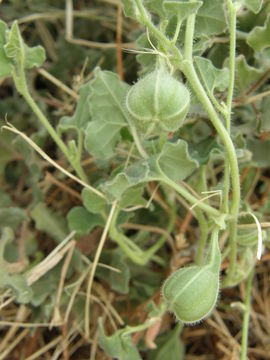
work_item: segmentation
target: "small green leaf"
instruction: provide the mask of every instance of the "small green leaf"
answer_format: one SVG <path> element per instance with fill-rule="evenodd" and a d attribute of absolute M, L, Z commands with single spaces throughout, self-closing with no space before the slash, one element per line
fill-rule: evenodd
<path fill-rule="evenodd" d="M 90 86 L 89 82 L 80 87 L 79 98 L 76 108 L 75 112 L 72 117 L 68 116 L 65 116 L 60 119 L 60 122 L 57 128 L 60 132 L 61 132 L 72 129 L 78 130 L 86 128 L 87 124 L 90 120 L 90 110 L 88 104 L 88 98 L 90 91 Z"/>
<path fill-rule="evenodd" d="M 251 150 L 252 156 L 252 163 L 257 167 L 261 168 L 265 168 L 270 166 L 270 157 L 265 155 L 270 153 L 270 140 L 260 141 L 262 140 L 256 139 L 249 139 L 247 142 L 247 147 L 250 152 Z"/>
<path fill-rule="evenodd" d="M 157 346 L 157 349 L 149 354 L 149 360 L 174 360 L 177 353 L 177 360 L 184 360 L 185 352 L 185 346 L 180 338 L 180 334 L 182 329 L 182 324 L 178 323 L 172 331 L 168 331 L 157 338 L 155 342 Z"/>
<path fill-rule="evenodd" d="M 209 92 L 209 93 L 213 94 L 215 89 L 216 89 L 220 91 L 225 91 L 227 88 L 229 84 L 229 70 L 228 68 L 218 69 L 215 67 L 209 59 L 204 58 L 196 56 L 194 59 L 199 72 L 200 76 L 202 79 L 205 86 Z"/>
<path fill-rule="evenodd" d="M 4 257 L 5 248 L 7 244 L 12 242 L 14 238 L 14 234 L 11 228 L 5 227 L 1 230 L 0 243 L 0 288 L 11 287 L 15 292 L 17 296 L 16 300 L 20 303 L 27 303 L 31 300 L 32 296 L 32 289 L 28 286 L 27 281 L 24 275 L 15 273 L 16 274 L 10 274 L 7 267 L 7 263 Z"/>
<path fill-rule="evenodd" d="M 196 168 L 198 168 L 199 164 L 196 159 L 192 159 L 188 152 L 187 143 L 183 140 L 179 139 L 176 143 L 171 143 L 169 142 L 165 144 L 160 154 L 157 159 L 157 162 L 162 171 L 171 179 L 177 182 L 183 180 L 189 176 Z"/>
<path fill-rule="evenodd" d="M 117 272 L 103 267 L 99 267 L 97 271 L 97 277 L 99 277 L 105 281 L 110 285 L 111 289 L 118 292 L 122 294 L 128 294 L 129 290 L 130 273 L 130 269 L 125 259 L 124 253 L 119 249 L 114 250 L 104 251 L 102 253 L 101 262 L 110 266 L 118 270 Z"/>
<path fill-rule="evenodd" d="M 83 203 L 85 207 L 89 212 L 94 214 L 98 214 L 104 211 L 105 209 L 106 204 L 106 200 L 102 198 L 94 193 L 84 188 L 81 194 L 82 195 Z"/>
<path fill-rule="evenodd" d="M 1 20 L 0 21 L 0 78 L 11 75 L 12 67 L 12 62 L 7 56 L 4 50 L 4 46 L 6 43 L 6 33 L 8 28 L 6 24 L 6 23 Z"/>
<path fill-rule="evenodd" d="M 6 193 L 0 188 L 0 208 L 8 207 L 10 206 L 12 202 L 10 196 Z"/>
<path fill-rule="evenodd" d="M 260 11 L 263 3 L 263 0 L 244 0 L 244 5 L 250 10 L 256 14 Z"/>
<path fill-rule="evenodd" d="M 4 47 L 5 51 L 7 57 L 14 60 L 14 61 L 18 61 L 16 59 L 21 57 L 22 61 L 24 57 L 24 51 L 23 40 L 22 40 L 19 28 L 18 23 L 17 21 L 14 21 L 12 25 L 11 29 L 9 32 L 8 40 Z"/>
<path fill-rule="evenodd" d="M 104 351 L 109 355 L 119 360 L 142 360 L 131 338 L 131 334 L 125 334 L 126 329 L 119 330 L 111 336 L 106 336 L 104 332 L 101 317 L 98 321 L 99 339 L 99 344 Z"/>
<path fill-rule="evenodd" d="M 128 294 L 129 290 L 130 270 L 128 265 L 125 260 L 121 251 L 115 251 L 111 253 L 111 257 L 110 266 L 111 266 L 121 271 L 120 272 L 120 273 L 111 270 L 109 274 L 109 283 L 111 284 L 111 288 L 115 291 L 116 291 L 122 294 Z"/>
<path fill-rule="evenodd" d="M 236 270 L 231 280 L 226 282 L 226 287 L 233 287 L 239 284 L 245 279 L 246 279 L 254 267 L 256 257 L 255 254 L 250 247 L 246 247 L 241 253 L 239 256 L 239 259 L 236 265 Z"/>
<path fill-rule="evenodd" d="M 11 274 L 6 281 L 6 285 L 8 285 L 12 287 L 17 294 L 17 301 L 20 303 L 26 304 L 30 302 L 33 294 L 32 289 L 28 286 L 26 278 L 21 274 Z"/>
<path fill-rule="evenodd" d="M 259 79 L 263 73 L 263 69 L 258 69 L 251 66 L 247 64 L 245 57 L 241 55 L 236 58 L 235 69 L 236 69 L 235 74 L 235 86 L 236 94 L 242 94 L 246 92 L 249 86 Z"/>
<path fill-rule="evenodd" d="M 90 85 L 90 92 L 89 103 L 91 116 L 93 120 L 89 123 L 86 129 L 85 147 L 88 152 L 95 157 L 100 158 L 104 160 L 108 159 L 114 155 L 114 148 L 116 144 L 120 139 L 120 131 L 123 127 L 127 126 L 126 117 L 127 116 L 123 106 L 125 97 L 129 86 L 119 80 L 119 77 L 114 73 L 107 71 L 103 71 L 98 68 L 95 71 L 95 76 Z"/>
<path fill-rule="evenodd" d="M 153 12 L 159 16 L 160 18 L 164 19 L 166 16 L 166 12 L 165 12 L 163 4 L 164 4 L 164 0 L 146 0 L 144 1 L 145 5 L 149 11 Z"/>
<path fill-rule="evenodd" d="M 201 1 L 186 2 L 182 1 L 174 0 L 165 0 L 163 3 L 164 8 L 167 12 L 168 14 L 177 16 L 180 20 L 181 21 L 185 20 L 187 17 L 193 14 L 196 14 L 200 7 L 202 6 L 203 2 Z"/>
<path fill-rule="evenodd" d="M 156 62 L 158 58 L 156 54 L 152 54 L 151 52 L 153 49 L 151 44 L 150 44 L 146 33 L 143 33 L 137 38 L 136 43 L 136 47 L 141 51 L 146 53 L 137 54 L 136 58 L 140 65 L 141 65 L 142 69 L 140 72 L 140 75 L 144 74 L 149 73 L 154 70 L 156 66 Z M 153 39 L 151 39 L 152 44 L 156 47 L 158 47 L 158 45 L 157 41 L 153 36 Z M 146 51 L 149 50 L 148 52 Z"/>
<path fill-rule="evenodd" d="M 196 18 L 195 33 L 196 37 L 200 37 L 202 35 L 212 35 L 221 33 L 225 30 L 227 26 L 223 8 L 224 2 L 223 0 L 204 0 L 202 5 L 198 11 Z"/>
<path fill-rule="evenodd" d="M 80 234 L 87 234 L 93 229 L 97 226 L 104 226 L 104 220 L 101 216 L 94 214 L 89 213 L 84 207 L 73 207 L 69 212 L 67 217 L 69 226 L 70 229 Z"/>
<path fill-rule="evenodd" d="M 9 207 L 7 208 L 0 208 L 0 227 L 5 226 L 10 227 L 14 229 L 21 223 L 26 220 L 27 220 L 27 217 L 25 211 L 19 208 L 15 207 Z"/>
<path fill-rule="evenodd" d="M 124 13 L 125 16 L 128 17 L 139 20 L 138 19 L 138 17 L 139 13 L 136 4 L 134 0 L 121 0 Z"/>
<path fill-rule="evenodd" d="M 270 46 L 270 17 L 269 15 L 263 27 L 257 26 L 248 34 L 247 39 L 247 43 L 256 51 L 261 51 Z"/>
<path fill-rule="evenodd" d="M 143 190 L 143 186 L 136 186 L 136 187 L 128 189 L 123 195 L 119 203 L 120 208 L 127 208 L 133 206 L 146 206 L 147 202 L 142 196 Z"/>
<path fill-rule="evenodd" d="M 31 47 L 31 48 L 24 44 L 25 59 L 24 60 L 24 66 L 26 69 L 30 69 L 34 67 L 39 67 L 43 64 L 46 59 L 46 54 L 44 48 L 41 46 Z"/>
<path fill-rule="evenodd" d="M 257 229 L 253 230 L 249 229 L 239 229 L 237 233 L 237 244 L 247 247 L 257 246 L 258 242 L 258 231 Z M 267 238 L 267 234 L 266 231 L 262 231 L 262 239 L 264 242 Z"/>
<path fill-rule="evenodd" d="M 14 136 L 9 136 L 14 134 L 2 131 L 0 134 L 0 174 L 2 177 L 4 173 L 7 165 L 14 157 L 16 153 L 16 152 L 13 145 L 12 147 L 12 141 L 14 140 Z M 0 126 L 4 125 L 4 121 L 0 121 Z M 1 72 L 1 59 L 0 61 L 0 74 Z M 6 113 L 1 111 L 3 109 L 0 109 L 0 110 L 2 114 Z"/>
<path fill-rule="evenodd" d="M 12 70 L 15 65 L 21 63 L 25 69 L 30 69 L 34 67 L 38 67 L 42 65 L 46 58 L 44 47 L 38 46 L 31 48 L 26 45 L 23 40 L 21 36 L 19 27 L 17 21 L 14 21 L 11 28 L 9 32 L 5 23 L 1 21 L 0 24 L 0 78 L 6 76 L 12 75 Z M 7 39 L 6 37 L 6 33 L 8 33 Z"/>
<path fill-rule="evenodd" d="M 53 296 L 59 284 L 59 280 L 61 269 L 61 267 L 57 266 L 45 274 L 36 282 L 31 286 L 31 288 L 33 292 L 33 296 L 31 300 L 31 304 L 35 307 L 40 307 L 45 301 L 49 296 Z"/>
<path fill-rule="evenodd" d="M 68 232 L 66 220 L 63 217 L 47 208 L 45 203 L 40 202 L 33 208 L 31 212 L 31 216 L 35 222 L 37 229 L 46 233 L 58 242 L 61 242 L 67 236 Z"/>
<path fill-rule="evenodd" d="M 104 190 L 107 194 L 110 199 L 120 201 L 122 197 L 126 190 L 132 187 L 145 182 L 150 181 L 150 170 L 148 164 L 144 162 L 139 162 L 127 168 L 125 171 L 119 173 L 111 180 L 107 182 L 103 185 Z"/>
<path fill-rule="evenodd" d="M 270 118 L 269 114 L 270 104 L 270 98 L 269 96 L 264 98 L 263 99 L 261 103 L 261 112 L 260 110 L 261 116 L 261 126 L 260 130 L 263 131 L 270 131 Z"/>
<path fill-rule="evenodd" d="M 223 152 L 223 148 L 219 145 L 216 138 L 211 137 L 207 137 L 207 138 L 195 144 L 189 144 L 188 146 L 190 157 L 196 160 L 201 164 L 199 165 L 203 165 L 207 164 L 212 153 L 217 152 Z"/>

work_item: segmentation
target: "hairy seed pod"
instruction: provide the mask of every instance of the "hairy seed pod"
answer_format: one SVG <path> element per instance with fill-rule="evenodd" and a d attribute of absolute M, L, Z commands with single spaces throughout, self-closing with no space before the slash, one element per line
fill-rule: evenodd
<path fill-rule="evenodd" d="M 164 69 L 157 69 L 138 81 L 135 85 L 132 86 L 128 92 L 126 99 L 126 107 L 134 122 L 138 130 L 148 135 L 155 135 L 160 134 L 161 131 L 172 132 L 180 128 L 188 112 L 190 101 L 190 94 L 186 87 L 180 82 L 174 78 Z"/>
<path fill-rule="evenodd" d="M 178 319 L 184 323 L 191 324 L 200 321 L 211 313 L 216 303 L 219 291 L 219 273 L 221 260 L 220 251 L 218 245 L 217 233 L 214 231 L 212 238 L 210 247 L 204 266 L 195 266 L 179 269 L 168 278 L 165 282 L 162 289 L 164 302 L 167 304 L 168 310 L 173 312 Z"/>

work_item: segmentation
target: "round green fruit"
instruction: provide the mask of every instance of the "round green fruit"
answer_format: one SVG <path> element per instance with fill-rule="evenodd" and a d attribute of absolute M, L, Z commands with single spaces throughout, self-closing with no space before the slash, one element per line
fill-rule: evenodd
<path fill-rule="evenodd" d="M 214 308 L 217 301 L 219 290 L 219 274 L 212 272 L 208 266 L 198 267 L 197 265 L 185 268 L 181 268 L 170 276 L 165 282 L 162 291 L 164 300 L 169 310 L 173 312 L 177 319 L 187 324 L 196 323 L 209 315 Z"/>
<path fill-rule="evenodd" d="M 165 70 L 161 69 L 157 69 L 138 81 L 135 85 L 132 86 L 128 92 L 126 99 L 126 107 L 138 130 L 148 135 L 158 135 L 162 131 L 173 132 L 179 129 L 183 123 L 188 111 L 190 102 L 190 94 L 186 87 L 180 82 L 174 78 Z"/>

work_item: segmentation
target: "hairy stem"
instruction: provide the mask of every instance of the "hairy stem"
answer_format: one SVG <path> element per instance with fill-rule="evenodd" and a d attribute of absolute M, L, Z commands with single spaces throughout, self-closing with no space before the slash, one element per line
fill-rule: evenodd
<path fill-rule="evenodd" d="M 233 93 L 234 89 L 235 73 L 235 59 L 236 37 L 236 9 L 235 5 L 233 5 L 231 0 L 227 0 L 227 6 L 229 11 L 230 31 L 230 55 L 229 66 L 230 78 L 227 97 L 226 106 L 227 106 L 225 118 L 227 132 L 230 134 L 231 122 L 231 116 Z M 228 213 L 229 209 L 229 203 L 230 181 L 230 163 L 228 158 L 226 157 L 225 161 L 224 184 L 224 212 Z"/>
<path fill-rule="evenodd" d="M 177 16 L 177 21 L 174 35 L 172 40 L 172 44 L 174 44 L 175 45 L 177 41 L 179 35 L 182 22 L 180 16 Z"/>
<path fill-rule="evenodd" d="M 196 256 L 196 264 L 200 266 L 201 264 L 202 266 L 202 261 L 205 248 L 208 236 L 209 230 L 208 222 L 200 208 L 195 208 L 194 211 L 197 217 L 197 220 L 199 224 L 200 228 L 200 237 L 199 244 Z M 200 169 L 200 177 L 197 191 L 206 193 L 207 191 L 206 169 L 206 165 L 202 165 Z"/>
<path fill-rule="evenodd" d="M 164 183 L 166 184 L 175 190 L 190 203 L 190 204 L 195 205 L 206 212 L 209 216 L 213 216 L 216 217 L 220 216 L 220 212 L 216 209 L 209 205 L 203 202 L 201 202 L 181 185 L 175 182 L 169 178 L 163 173 L 161 169 L 159 169 L 160 174 L 161 176 L 159 180 Z"/>
<path fill-rule="evenodd" d="M 140 16 L 138 20 L 139 21 L 146 26 L 153 35 L 159 40 L 160 45 L 164 48 L 170 51 L 174 57 L 181 58 L 181 61 L 183 57 L 179 49 L 167 38 L 165 34 L 156 27 L 151 20 L 150 16 L 146 9 L 144 7 L 141 0 L 135 0 L 138 9 L 140 13 Z"/>
<path fill-rule="evenodd" d="M 196 256 L 196 261 L 195 261 L 198 266 L 201 266 L 204 252 L 208 236 L 209 229 L 207 220 L 206 219 L 203 213 L 200 209 L 196 208 L 195 207 L 194 211 L 196 215 L 200 228 L 200 237 L 198 250 Z"/>
<path fill-rule="evenodd" d="M 232 218 L 230 226 L 230 245 L 231 247 L 230 264 L 228 271 L 228 279 L 231 279 L 234 273 L 236 262 L 236 239 L 237 221 L 239 209 L 240 201 L 240 180 L 237 158 L 234 146 L 230 137 L 228 133 L 222 123 L 205 92 L 195 71 L 194 67 L 192 63 L 188 61 L 184 61 L 182 65 L 182 69 L 184 73 L 189 81 L 192 87 L 208 114 L 211 121 L 213 125 L 217 131 L 225 146 L 226 150 L 226 156 L 228 159 L 230 164 L 232 184 L 232 203 L 230 211 L 230 214 Z"/>
<path fill-rule="evenodd" d="M 47 131 L 68 160 L 78 175 L 84 182 L 88 183 L 88 180 L 81 166 L 80 161 L 77 161 L 72 158 L 66 145 L 59 136 L 46 117 L 42 112 L 32 97 L 29 91 L 26 80 L 23 64 L 21 62 L 18 69 L 18 76 L 14 70 L 13 77 L 15 85 L 18 91 L 24 98 L 32 110 L 38 118 Z"/>
<path fill-rule="evenodd" d="M 166 240 L 166 236 L 162 236 L 156 243 L 149 248 L 145 250 L 143 250 L 117 228 L 117 220 L 119 213 L 119 209 L 117 209 L 114 214 L 110 225 L 109 234 L 111 239 L 114 240 L 127 256 L 136 264 L 143 266 L 147 264 L 150 260 L 154 260 L 155 258 L 154 254 L 163 246 Z M 168 227 L 168 230 L 171 231 L 173 227 L 175 218 L 173 213 L 170 219 Z"/>
<path fill-rule="evenodd" d="M 251 293 L 252 283 L 254 275 L 254 268 L 249 275 L 247 280 L 246 289 L 245 309 L 244 314 L 242 329 L 241 353 L 241 360 L 246 360 L 247 358 L 248 337 L 249 320 L 250 316 L 251 300 Z"/>
<path fill-rule="evenodd" d="M 193 14 L 188 17 L 187 22 L 186 30 L 185 35 L 185 42 L 184 55 L 185 59 L 191 62 L 192 62 L 193 48 L 193 40 L 194 34 L 195 20 L 196 16 L 197 15 Z"/>

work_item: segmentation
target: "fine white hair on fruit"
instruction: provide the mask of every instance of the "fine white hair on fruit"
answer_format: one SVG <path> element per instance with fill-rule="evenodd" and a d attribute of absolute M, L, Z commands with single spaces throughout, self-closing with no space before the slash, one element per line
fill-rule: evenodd
<path fill-rule="evenodd" d="M 157 135 L 163 132 L 173 132 L 177 130 L 181 127 L 188 112 L 190 103 L 190 93 L 183 83 L 171 76 L 166 69 L 162 68 L 155 70 L 139 80 L 136 84 L 130 87 L 126 97 L 126 107 L 134 123 L 138 130 L 147 135 Z"/>
<path fill-rule="evenodd" d="M 182 268 L 173 273 L 165 282 L 162 288 L 162 294 L 169 311 L 173 312 L 178 320 L 186 324 L 193 324 L 198 322 L 210 315 L 214 308 L 218 298 L 220 285 L 220 278 L 219 274 L 221 262 L 221 256 L 218 244 L 218 230 L 214 230 L 212 234 L 211 242 L 205 262 L 204 266 L 193 266 Z"/>

